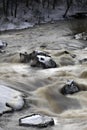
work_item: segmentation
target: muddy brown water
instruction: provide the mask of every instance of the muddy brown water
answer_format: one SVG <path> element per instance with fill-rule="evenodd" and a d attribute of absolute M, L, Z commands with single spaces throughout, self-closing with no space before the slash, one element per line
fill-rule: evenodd
<path fill-rule="evenodd" d="M 80 32 L 87 31 L 87 25 L 86 20 L 69 20 L 67 21 L 60 21 L 53 24 L 48 23 L 48 24 L 37 26 L 33 28 L 24 30 L 16 31 L 3 32 L 0 36 L 0 40 L 5 40 L 8 44 L 7 48 L 5 49 L 6 53 L 0 54 L 0 84 L 6 85 L 17 90 L 22 92 L 25 94 L 26 106 L 23 110 L 16 112 L 3 114 L 0 118 L 0 130 L 37 130 L 37 128 L 28 127 L 19 126 L 19 121 L 18 123 L 19 118 L 30 114 L 31 113 L 39 113 L 48 115 L 54 118 L 55 122 L 55 126 L 51 127 L 45 128 L 45 130 L 86 130 L 87 128 L 87 72 L 87 62 L 81 63 L 78 61 L 87 58 L 87 41 L 75 40 L 73 37 L 73 35 Z M 58 67 L 57 68 L 49 69 L 33 68 L 28 64 L 26 64 L 20 63 L 20 60 L 19 53 L 27 51 L 29 53 L 33 51 L 34 50 L 39 50 L 47 52 L 55 60 L 58 65 Z M 70 95 L 65 96 L 60 93 L 60 90 L 68 80 L 72 80 L 72 79 L 76 81 L 82 89 L 85 88 L 85 91 L 83 91 Z M 65 50 L 69 52 L 69 54 L 64 53 Z M 76 57 L 72 58 L 74 54 Z"/>

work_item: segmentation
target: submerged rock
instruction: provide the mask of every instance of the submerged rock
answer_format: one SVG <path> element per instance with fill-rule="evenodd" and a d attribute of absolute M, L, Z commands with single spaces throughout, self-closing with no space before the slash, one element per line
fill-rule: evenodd
<path fill-rule="evenodd" d="M 33 51 L 33 52 L 29 54 L 26 52 L 23 54 L 24 53 L 20 53 L 20 61 L 26 63 L 30 62 L 30 64 L 32 67 L 36 67 L 49 68 L 53 68 L 57 67 L 57 65 L 53 59 L 50 57 L 52 56 L 50 56 L 44 52 L 40 51 Z"/>
<path fill-rule="evenodd" d="M 73 58 L 77 57 L 76 56 L 76 55 L 71 53 L 66 50 L 65 49 L 64 54 L 68 54 Z"/>
<path fill-rule="evenodd" d="M 67 84 L 66 83 L 62 89 L 61 88 L 61 93 L 64 95 L 69 94 L 73 94 L 80 91 L 80 89 L 78 85 L 75 81 L 71 80 L 73 81 L 68 81 Z"/>
<path fill-rule="evenodd" d="M 42 115 L 37 114 L 33 114 L 28 116 L 27 116 L 19 119 L 19 125 L 22 126 L 26 126 L 39 127 L 41 128 L 54 125 L 54 120 L 50 117 Z"/>

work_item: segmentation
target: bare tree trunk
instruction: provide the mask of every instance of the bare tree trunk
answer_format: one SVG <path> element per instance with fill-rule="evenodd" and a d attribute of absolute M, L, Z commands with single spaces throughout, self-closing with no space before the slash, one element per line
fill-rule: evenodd
<path fill-rule="evenodd" d="M 11 0 L 11 14 L 13 17 L 13 1 Z"/>
<path fill-rule="evenodd" d="M 9 0 L 7 0 L 6 3 L 6 17 L 8 15 L 9 11 Z"/>
<path fill-rule="evenodd" d="M 67 17 L 66 16 L 72 4 L 73 0 L 68 0 L 66 1 L 67 3 L 67 8 L 63 16 L 63 17 Z"/>
<path fill-rule="evenodd" d="M 45 6 L 45 0 L 42 0 L 42 5 L 44 9 Z"/>
<path fill-rule="evenodd" d="M 31 2 L 32 10 L 34 9 L 34 0 L 30 0 L 33 2 Z"/>
<path fill-rule="evenodd" d="M 29 5 L 29 0 L 26 0 L 26 7 L 30 6 Z"/>
<path fill-rule="evenodd" d="M 17 0 L 15 0 L 15 8 L 14 15 L 16 18 L 17 12 Z"/>
<path fill-rule="evenodd" d="M 57 0 L 53 0 L 53 9 L 55 9 L 56 4 Z"/>
<path fill-rule="evenodd" d="M 5 4 L 5 0 L 3 0 L 3 10 L 5 16 L 6 14 Z"/>
<path fill-rule="evenodd" d="M 48 0 L 48 3 L 47 7 L 49 8 L 50 1 Z"/>

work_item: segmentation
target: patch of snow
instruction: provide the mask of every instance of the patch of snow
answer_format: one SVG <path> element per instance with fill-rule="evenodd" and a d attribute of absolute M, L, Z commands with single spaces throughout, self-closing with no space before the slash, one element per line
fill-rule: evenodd
<path fill-rule="evenodd" d="M 0 41 L 0 46 L 3 46 L 3 44 L 1 40 Z"/>
<path fill-rule="evenodd" d="M 33 27 L 35 25 L 27 22 L 20 22 L 19 26 L 16 26 L 16 29 L 25 29 L 31 27 Z"/>
<path fill-rule="evenodd" d="M 29 124 L 27 123 L 33 124 L 34 123 L 35 124 L 42 123 L 41 116 L 39 115 L 35 115 L 33 116 L 24 118 L 24 120 L 23 118 L 21 123 L 26 123 Z"/>
<path fill-rule="evenodd" d="M 20 96 L 15 96 L 14 98 L 7 102 L 7 106 L 11 107 L 13 110 L 18 110 L 22 109 L 22 108 L 24 105 L 24 101 L 22 97 Z"/>
<path fill-rule="evenodd" d="M 67 6 L 66 7 L 66 2 L 62 3 L 61 1 L 61 4 L 57 5 L 56 5 L 55 9 L 52 9 L 52 7 L 46 8 L 48 7 L 44 7 L 43 9 L 42 4 L 39 4 L 35 3 L 33 9 L 31 9 L 33 8 L 29 5 L 28 9 L 25 5 L 25 4 L 22 3 L 18 5 L 17 14 L 16 18 L 10 15 L 12 14 L 9 14 L 9 15 L 6 19 L 5 16 L 1 16 L 0 21 L 0 31 L 2 31 L 14 29 L 23 29 L 27 28 L 32 27 L 36 24 L 51 22 L 53 23 L 58 20 L 62 20 L 64 19 L 63 16 L 66 10 Z M 72 6 L 70 8 L 67 14 L 71 16 L 72 15 L 79 11 L 87 10 L 86 7 L 82 8 L 80 7 L 82 6 L 77 7 L 77 3 L 74 2 Z"/>
<path fill-rule="evenodd" d="M 18 22 L 20 23 L 16 22 L 13 21 L 13 23 L 3 23 L 2 27 L 1 25 L 0 28 L 1 31 L 10 30 L 21 29 L 25 29 L 31 27 L 33 27 L 35 25 L 30 23 L 24 22 Z"/>
<path fill-rule="evenodd" d="M 20 125 L 29 126 L 27 125 L 31 126 L 44 127 L 46 127 L 50 125 L 54 125 L 54 120 L 50 117 L 43 115 L 36 114 L 32 114 L 32 115 L 24 117 L 24 118 L 19 119 L 19 123 Z"/>
<path fill-rule="evenodd" d="M 78 33 L 80 34 L 77 34 L 74 36 L 76 40 L 82 39 L 82 33 Z"/>
<path fill-rule="evenodd" d="M 39 5 L 39 8 L 37 3 L 35 6 L 33 11 L 32 8 L 28 8 L 24 6 L 26 5 L 22 4 L 20 4 L 18 8 L 17 15 L 17 16 L 15 19 L 13 16 L 9 16 L 6 18 L 3 16 L 1 17 L 0 22 L 0 31 L 11 30 L 19 29 L 23 29 L 27 28 L 32 27 L 36 24 L 43 23 L 45 23 L 57 20 L 63 19 L 63 17 L 62 17 L 64 13 L 65 9 L 64 11 L 64 6 L 56 7 L 54 11 L 52 8 L 46 9 L 48 8 L 42 8 L 42 5 Z"/>
<path fill-rule="evenodd" d="M 40 62 L 43 63 L 49 62 L 51 59 L 50 57 L 39 55 L 36 56 L 38 57 Z"/>

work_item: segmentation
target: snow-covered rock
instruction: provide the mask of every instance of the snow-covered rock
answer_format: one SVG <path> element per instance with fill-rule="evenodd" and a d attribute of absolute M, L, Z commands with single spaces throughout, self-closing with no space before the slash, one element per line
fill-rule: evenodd
<path fill-rule="evenodd" d="M 31 61 L 31 66 L 36 67 L 49 68 L 53 68 L 57 67 L 56 63 L 54 62 L 52 58 L 48 56 L 38 55 L 33 59 Z"/>
<path fill-rule="evenodd" d="M 24 105 L 24 101 L 22 97 L 23 94 L 20 92 L 8 87 L 4 85 L 0 85 L 0 114 L 4 114 L 3 113 L 8 111 L 12 111 L 13 109 L 16 110 L 22 109 L 22 108 Z"/>
<path fill-rule="evenodd" d="M 40 51 L 36 51 L 38 50 L 31 52 L 33 53 L 28 54 L 27 52 L 23 53 L 20 53 L 20 61 L 26 63 L 30 62 L 30 64 L 32 67 L 36 67 L 47 68 L 53 68 L 57 67 L 57 65 L 53 59 L 50 57 L 52 56 L 50 56 L 44 52 Z"/>
<path fill-rule="evenodd" d="M 32 115 L 27 116 L 19 119 L 19 125 L 23 126 L 27 126 L 40 127 L 40 128 L 43 127 L 41 128 L 54 125 L 54 120 L 50 117 L 43 115 L 36 114 L 32 114 Z"/>
<path fill-rule="evenodd" d="M 6 106 L 10 107 L 14 110 L 21 110 L 24 105 L 24 101 L 22 97 L 20 96 L 15 96 L 15 97 L 6 103 Z"/>

